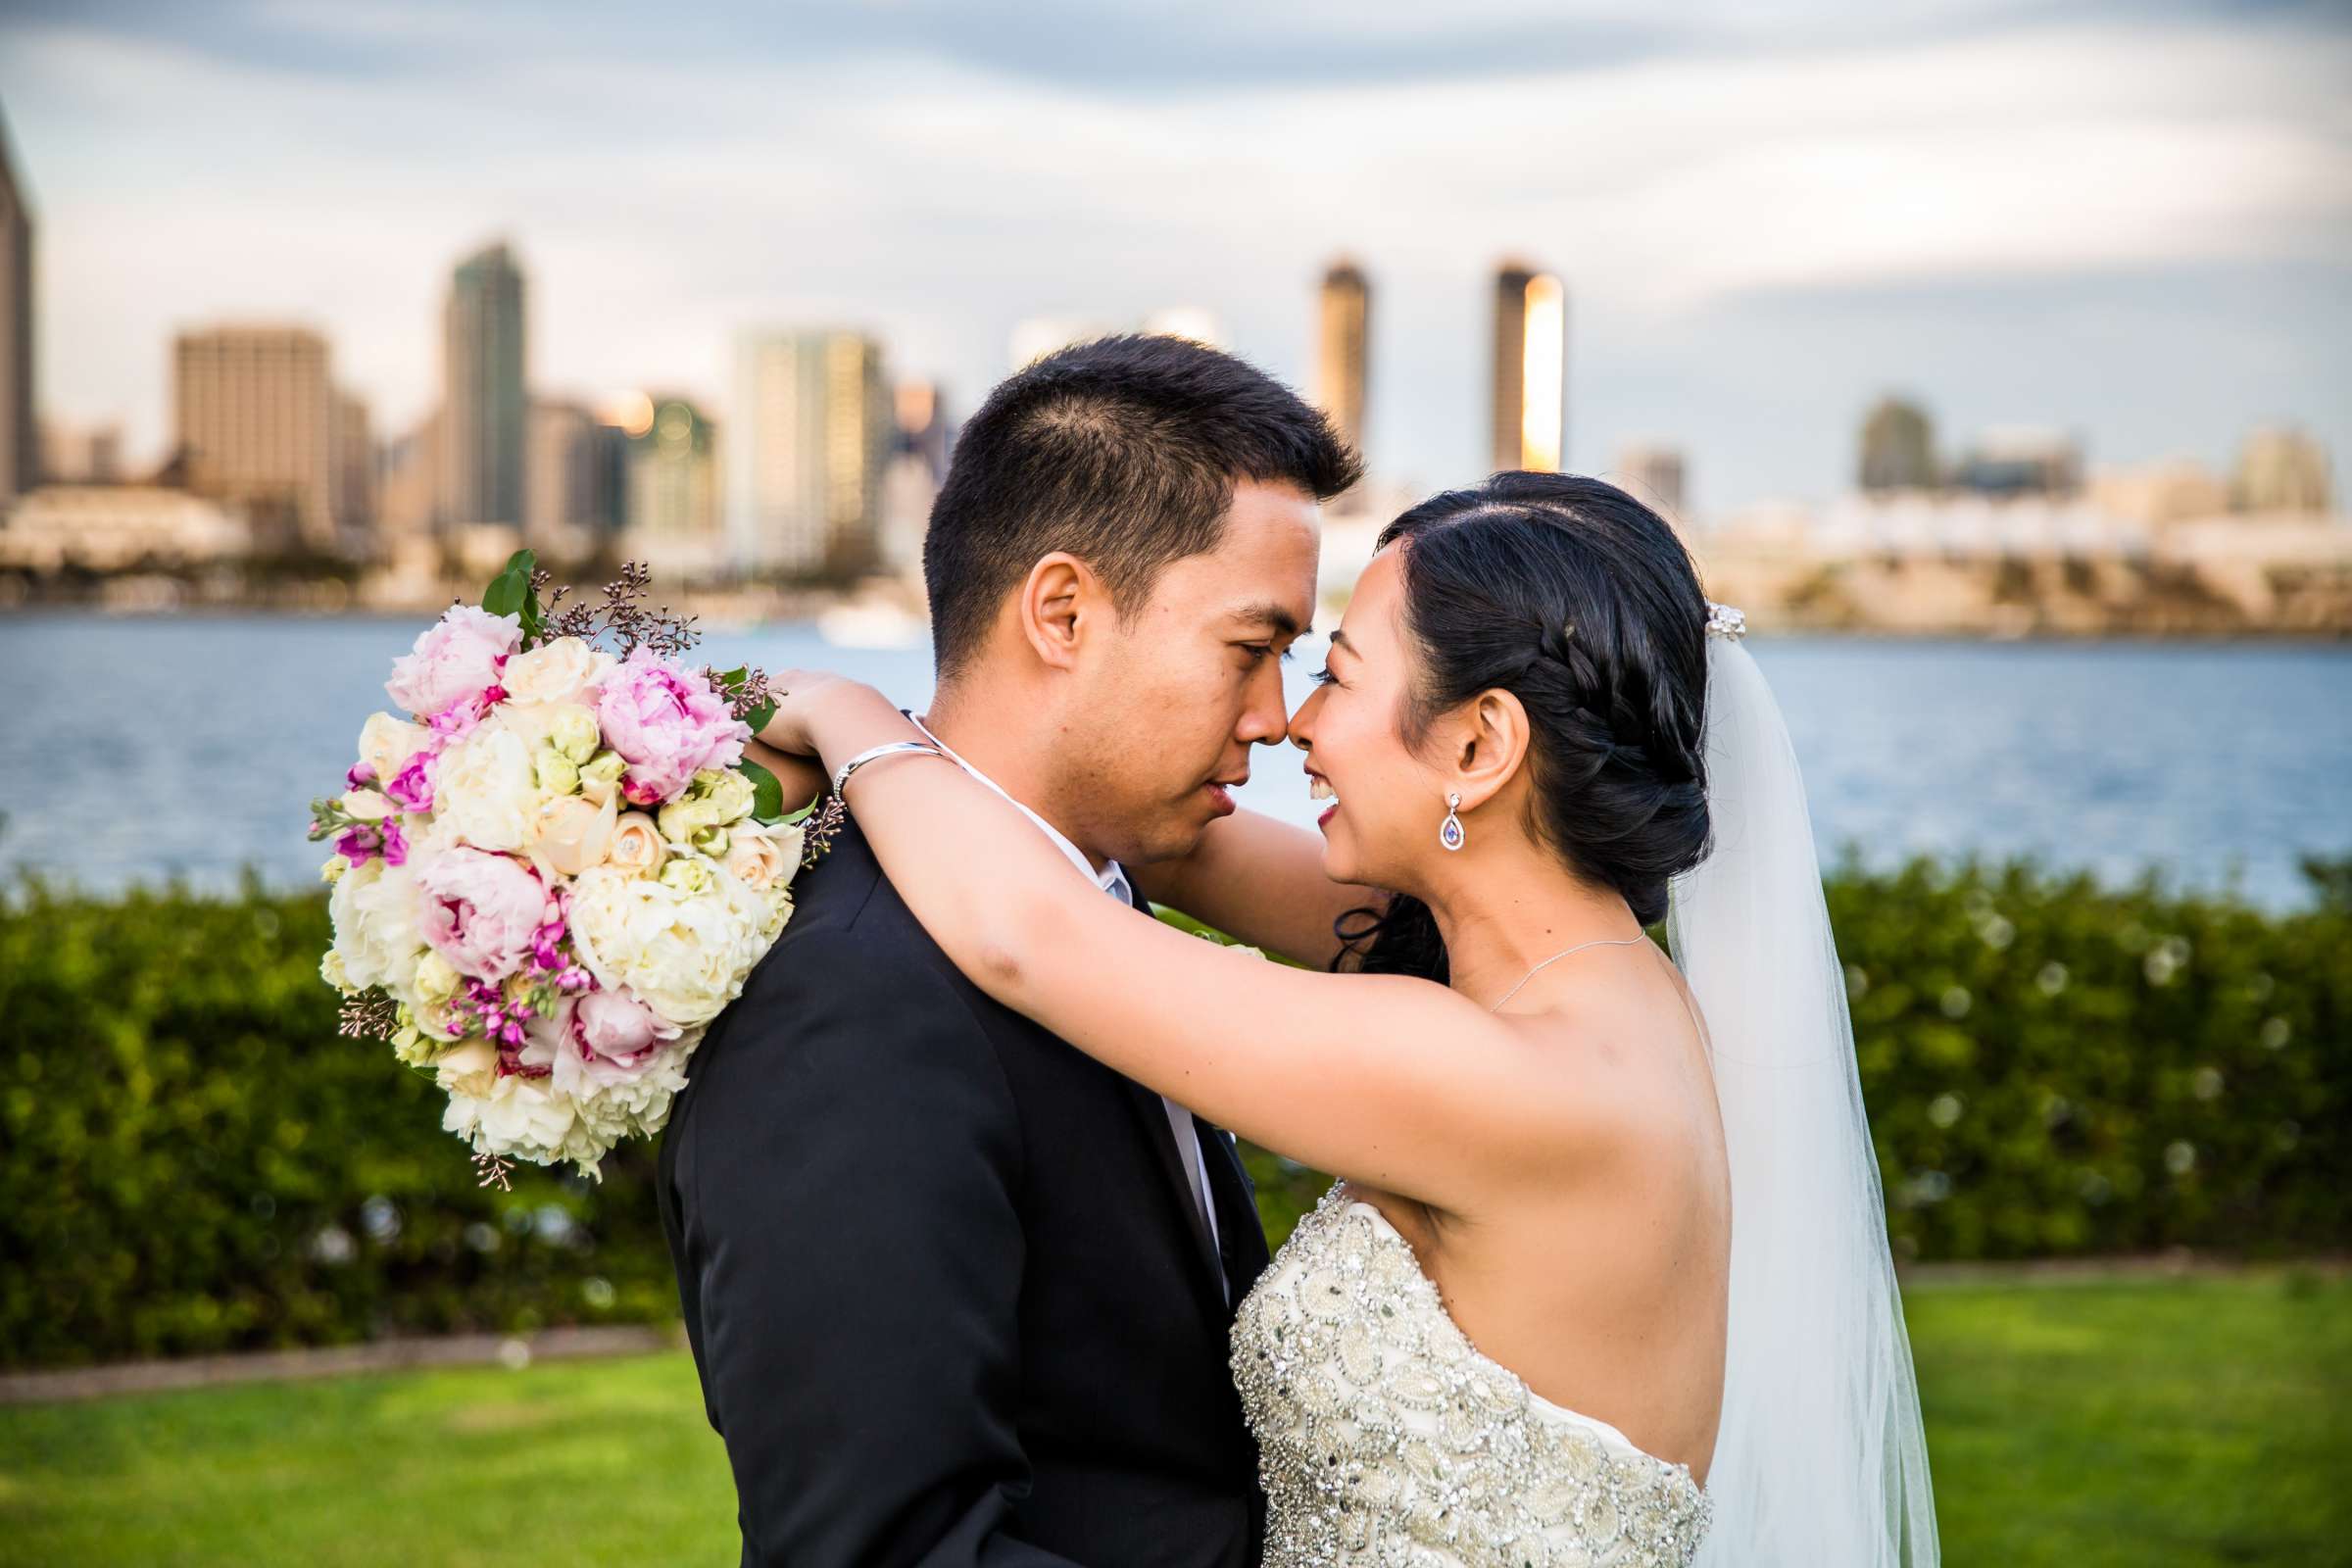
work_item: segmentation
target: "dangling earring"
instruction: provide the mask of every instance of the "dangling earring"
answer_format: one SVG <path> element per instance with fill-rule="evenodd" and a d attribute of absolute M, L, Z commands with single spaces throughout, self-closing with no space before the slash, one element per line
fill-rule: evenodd
<path fill-rule="evenodd" d="M 1462 798 L 1458 793 L 1448 793 L 1447 798 L 1448 811 L 1441 826 L 1439 840 L 1443 848 L 1450 852 L 1457 852 L 1463 849 L 1465 844 L 1465 832 L 1457 811 Z"/>

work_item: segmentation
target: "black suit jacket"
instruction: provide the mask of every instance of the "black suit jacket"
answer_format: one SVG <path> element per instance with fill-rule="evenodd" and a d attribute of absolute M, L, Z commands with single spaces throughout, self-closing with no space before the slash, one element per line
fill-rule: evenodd
<path fill-rule="evenodd" d="M 853 824 L 795 888 L 799 906 L 783 936 L 699 1048 L 662 1147 L 660 1200 L 698 1372 L 737 1483 L 744 1563 L 810 1568 L 1242 1568 L 1256 1561 L 1264 1517 L 1254 1455 L 1229 1376 L 1227 1336 L 1236 1303 L 1268 1258 L 1249 1181 L 1227 1136 L 1200 1123 L 1224 1254 L 1213 1249 L 1190 1195 L 1161 1099 L 985 997 L 961 975 L 914 920 Z"/>

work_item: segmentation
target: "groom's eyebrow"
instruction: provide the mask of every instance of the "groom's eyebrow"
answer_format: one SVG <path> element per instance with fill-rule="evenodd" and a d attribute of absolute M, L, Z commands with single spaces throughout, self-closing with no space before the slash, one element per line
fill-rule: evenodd
<path fill-rule="evenodd" d="M 1300 623 L 1288 608 L 1272 601 L 1249 606 L 1235 612 L 1235 619 L 1246 625 L 1269 627 L 1276 635 L 1288 638 L 1296 638 L 1303 632 Z"/>

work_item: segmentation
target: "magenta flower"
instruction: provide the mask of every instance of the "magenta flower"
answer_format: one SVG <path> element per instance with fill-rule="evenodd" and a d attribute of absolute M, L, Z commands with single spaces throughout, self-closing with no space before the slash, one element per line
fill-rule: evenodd
<path fill-rule="evenodd" d="M 380 854 L 388 866 L 404 865 L 407 856 L 405 838 L 397 821 L 387 818 L 379 821 L 354 823 L 335 839 L 335 850 L 356 869 Z"/>
<path fill-rule="evenodd" d="M 605 678 L 596 712 L 606 744 L 629 764 L 621 788 L 632 804 L 649 806 L 681 796 L 697 770 L 727 767 L 739 760 L 752 734 L 701 673 L 687 673 L 666 665 L 650 648 L 642 646 Z"/>
<path fill-rule="evenodd" d="M 432 753 L 418 752 L 410 758 L 402 769 L 382 790 L 385 795 L 404 809 L 415 812 L 430 812 L 434 808 L 434 793 L 431 775 Z"/>

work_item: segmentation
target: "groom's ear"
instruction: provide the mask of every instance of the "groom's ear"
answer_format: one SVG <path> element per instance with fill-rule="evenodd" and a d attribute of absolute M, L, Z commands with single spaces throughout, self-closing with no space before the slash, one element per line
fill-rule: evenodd
<path fill-rule="evenodd" d="M 1099 578 L 1083 561 L 1065 552 L 1054 552 L 1040 559 L 1031 568 L 1014 603 L 1022 633 L 1033 651 L 1050 668 L 1066 669 L 1074 665 L 1080 646 L 1108 603 Z"/>

